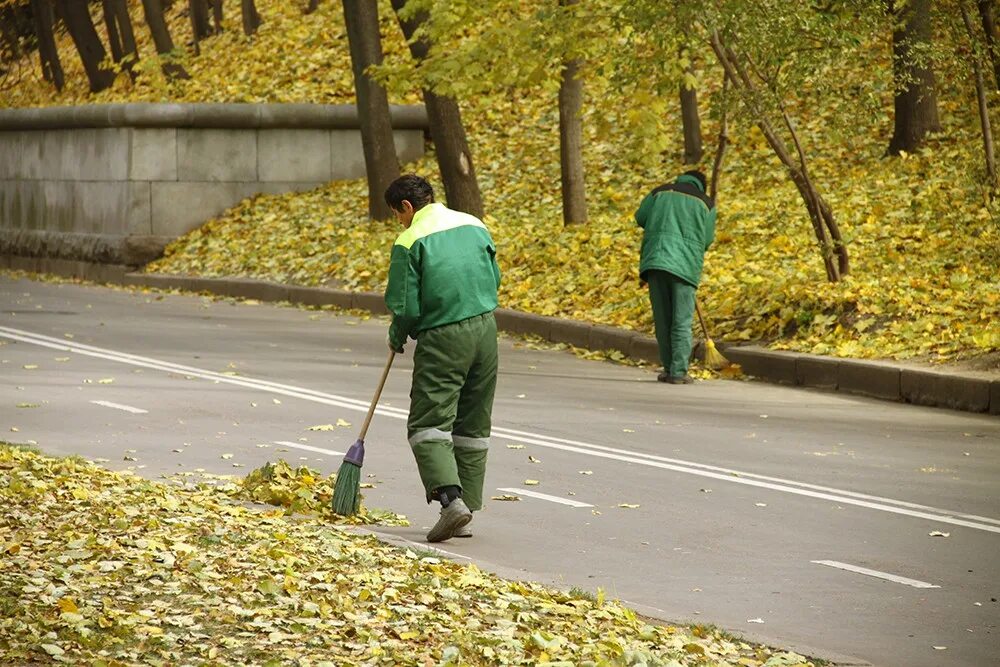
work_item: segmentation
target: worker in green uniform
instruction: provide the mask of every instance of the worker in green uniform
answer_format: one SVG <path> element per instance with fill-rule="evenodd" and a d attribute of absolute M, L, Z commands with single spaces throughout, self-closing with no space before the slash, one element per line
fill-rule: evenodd
<path fill-rule="evenodd" d="M 441 502 L 440 518 L 427 535 L 429 543 L 471 536 L 472 511 L 481 510 L 498 363 L 497 328 L 493 313 L 498 304 L 497 291 L 501 280 L 494 243 L 484 224 L 475 217 L 434 202 L 433 188 L 424 178 L 406 174 L 392 182 L 385 192 L 385 200 L 405 229 L 397 238 L 392 250 L 385 302 L 392 315 L 387 341 L 390 348 L 400 354 L 409 337 L 416 339 L 407 427 L 409 440 L 428 501 Z"/>
<path fill-rule="evenodd" d="M 704 255 L 714 238 L 716 210 L 713 200 L 706 193 L 706 177 L 701 171 L 691 170 L 677 177 L 674 182 L 657 187 L 643 199 L 635 215 L 636 222 L 643 231 L 639 272 L 641 280 L 648 284 L 656 335 L 663 372 L 658 375 L 658 381 L 674 384 L 689 384 L 693 381 L 688 374 L 692 340 L 692 320 L 695 307 L 695 293 L 701 278 Z"/>

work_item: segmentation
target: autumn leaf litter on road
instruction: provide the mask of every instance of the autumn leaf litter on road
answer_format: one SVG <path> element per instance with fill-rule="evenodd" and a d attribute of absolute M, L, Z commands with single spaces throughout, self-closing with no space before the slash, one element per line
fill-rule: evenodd
<path fill-rule="evenodd" d="M 53 458 L 8 445 L 0 445 L 0 500 L 6 509 L 0 521 L 0 612 L 0 657 L 7 665 L 51 661 L 73 664 L 178 664 L 208 661 L 218 665 L 259 664 L 333 665 L 416 664 L 523 665 L 562 661 L 579 665 L 703 665 L 706 658 L 719 665 L 807 664 L 804 658 L 747 643 L 711 629 L 650 625 L 626 608 L 597 596 L 562 593 L 535 584 L 502 580 L 471 566 L 442 561 L 342 530 L 326 516 L 247 506 L 240 498 L 243 491 L 267 499 L 276 487 L 326 483 L 310 471 L 279 464 L 253 472 L 249 481 L 214 487 L 179 488 L 106 469 L 78 458 Z"/>

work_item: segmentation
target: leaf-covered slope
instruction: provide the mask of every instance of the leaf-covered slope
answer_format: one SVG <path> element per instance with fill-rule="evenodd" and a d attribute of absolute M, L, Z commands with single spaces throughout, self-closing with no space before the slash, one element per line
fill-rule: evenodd
<path fill-rule="evenodd" d="M 937 139 L 924 154 L 886 162 L 871 156 L 847 162 L 829 157 L 815 165 L 820 177 L 851 186 L 830 193 L 852 251 L 853 274 L 841 284 L 827 284 L 796 193 L 762 149 L 744 145 L 735 149 L 721 199 L 717 241 L 709 252 L 699 297 L 714 328 L 713 335 L 728 340 L 772 340 L 775 346 L 840 356 L 949 359 L 973 356 L 1000 349 L 1000 234 L 974 182 L 938 167 L 949 159 L 969 164 L 973 150 Z M 638 232 L 630 218 L 635 205 L 654 180 L 640 184 L 638 174 L 608 169 L 591 171 L 592 220 L 587 226 L 564 228 L 559 217 L 557 157 L 542 139 L 556 141 L 554 129 L 505 140 L 501 129 L 482 120 L 497 111 L 470 106 L 485 189 L 489 226 L 498 244 L 504 276 L 501 305 L 536 313 L 569 317 L 652 332 L 648 298 L 637 277 Z M 393 223 L 365 221 L 365 183 L 335 183 L 308 193 L 259 197 L 238 206 L 171 245 L 165 258 L 151 265 L 150 271 L 251 276 L 308 284 L 332 284 L 371 291 L 384 289 L 390 246 L 399 229 Z M 436 166 L 430 157 L 411 168 L 433 178 Z M 513 145 L 534 139 L 537 143 L 521 150 Z"/>
<path fill-rule="evenodd" d="M 331 528 L 324 519 L 285 517 L 280 511 L 261 513 L 249 509 L 218 490 L 180 489 L 107 470 L 79 459 L 57 459 L 0 444 L 0 628 L 0 663 L 9 664 L 67 663 L 111 666 L 163 664 L 260 665 L 533 665 L 542 663 L 588 665 L 805 665 L 801 657 L 747 644 L 704 628 L 647 626 L 629 610 L 599 597 L 565 594 L 528 583 L 509 582 L 484 573 L 472 565 L 462 566 Z"/>
<path fill-rule="evenodd" d="M 316 13 L 303 14 L 305 3 L 282 0 L 255 0 L 263 22 L 254 36 L 246 37 L 241 28 L 240 2 L 225 2 L 224 31 L 200 42 L 201 55 L 195 57 L 186 46 L 193 42 L 187 2 L 174 2 L 165 15 L 176 49 L 174 57 L 185 66 L 192 78 L 168 82 L 161 72 L 140 0 L 127 0 L 140 58 L 138 77 L 134 85 L 124 73 L 118 76 L 115 86 L 97 94 L 90 94 L 82 63 L 69 36 L 64 32 L 58 36 L 57 45 L 67 84 L 61 93 L 43 79 L 34 53 L 30 75 L 0 95 L 0 106 L 25 107 L 121 102 L 295 102 L 335 104 L 354 102 L 354 87 L 341 2 L 329 0 L 320 3 Z M 383 48 L 389 58 L 408 54 L 403 37 L 391 22 L 392 16 L 383 11 L 384 38 Z M 107 49 L 107 33 L 100 11 L 101 3 L 93 3 L 92 12 L 96 29 Z M 397 102 L 419 101 L 414 94 Z"/>
<path fill-rule="evenodd" d="M 886 159 L 883 152 L 891 131 L 891 73 L 885 44 L 871 44 L 844 58 L 838 67 L 816 73 L 816 81 L 838 81 L 839 100 L 817 95 L 808 87 L 789 103 L 811 160 L 811 169 L 848 240 L 853 272 L 842 284 L 827 285 L 803 203 L 758 132 L 742 120 L 735 121 L 720 192 L 718 238 L 708 255 L 700 297 L 716 338 L 734 341 L 765 340 L 777 346 L 832 355 L 949 360 L 1000 351 L 1000 227 L 980 185 L 981 152 L 972 89 L 952 71 L 941 71 L 940 108 L 943 130 L 917 155 Z M 596 75 L 586 81 L 584 156 L 591 223 L 579 228 L 564 228 L 561 222 L 557 108 L 551 86 L 470 96 L 461 104 L 503 272 L 502 303 L 508 307 L 652 332 L 648 299 L 636 276 L 639 234 L 630 217 L 645 192 L 684 169 L 677 161 L 681 140 L 675 100 L 625 94 Z M 390 246 L 397 229 L 387 223 L 367 223 L 365 183 L 351 181 L 296 195 L 263 196 L 244 203 L 173 244 L 152 270 L 213 275 L 243 275 L 313 284 L 332 282 L 360 289 L 383 289 Z M 166 85 L 153 67 L 134 89 L 123 76 L 114 90 L 89 98 L 81 69 L 75 65 L 66 94 L 55 96 L 45 82 L 17 87 L 10 102 L 16 104 L 123 99 L 171 99 L 193 101 L 351 101 L 350 61 L 338 2 L 321 2 L 318 14 L 303 16 L 299 7 L 276 0 L 257 0 L 265 22 L 256 38 L 243 38 L 231 8 L 225 35 L 202 42 L 202 56 L 187 58 L 193 81 Z M 390 64 L 408 56 L 397 26 L 382 3 L 383 39 Z M 643 145 L 663 141 L 677 149 L 665 159 L 639 160 Z M 853 81 L 882 95 L 874 107 L 849 98 Z M 631 117 L 644 114 L 660 118 L 656 136 L 637 133 Z M 190 30 L 176 2 L 171 14 L 177 43 L 185 41 Z M 434 161 L 429 157 L 410 168 L 430 177 L 438 186 Z M 710 150 L 717 123 L 703 112 L 704 137 Z M 76 63 L 70 42 L 60 40 L 64 63 Z M 705 68 L 705 93 L 713 90 L 713 69 Z M 413 89 L 400 102 L 420 99 Z"/>

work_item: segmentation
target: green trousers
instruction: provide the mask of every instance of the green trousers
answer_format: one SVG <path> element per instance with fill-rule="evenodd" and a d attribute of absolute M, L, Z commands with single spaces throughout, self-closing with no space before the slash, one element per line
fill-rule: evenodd
<path fill-rule="evenodd" d="M 424 331 L 418 334 L 414 361 L 408 422 L 408 436 L 428 502 L 436 498 L 434 491 L 443 486 L 459 486 L 464 502 L 473 511 L 481 509 L 498 364 L 497 329 L 494 317 L 491 312 L 455 323 Z"/>
<path fill-rule="evenodd" d="M 687 373 L 692 344 L 692 320 L 695 308 L 695 287 L 666 271 L 650 270 L 646 276 L 648 284 L 660 359 L 665 372 L 672 376 L 682 376 Z"/>

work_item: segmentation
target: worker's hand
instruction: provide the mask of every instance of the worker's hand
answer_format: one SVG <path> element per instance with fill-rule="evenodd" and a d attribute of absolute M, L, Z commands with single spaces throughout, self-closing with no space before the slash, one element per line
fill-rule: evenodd
<path fill-rule="evenodd" d="M 389 336 L 387 334 L 386 341 L 387 347 L 392 351 L 398 354 L 404 354 L 404 349 L 402 345 L 398 347 L 394 347 L 392 342 Z"/>

